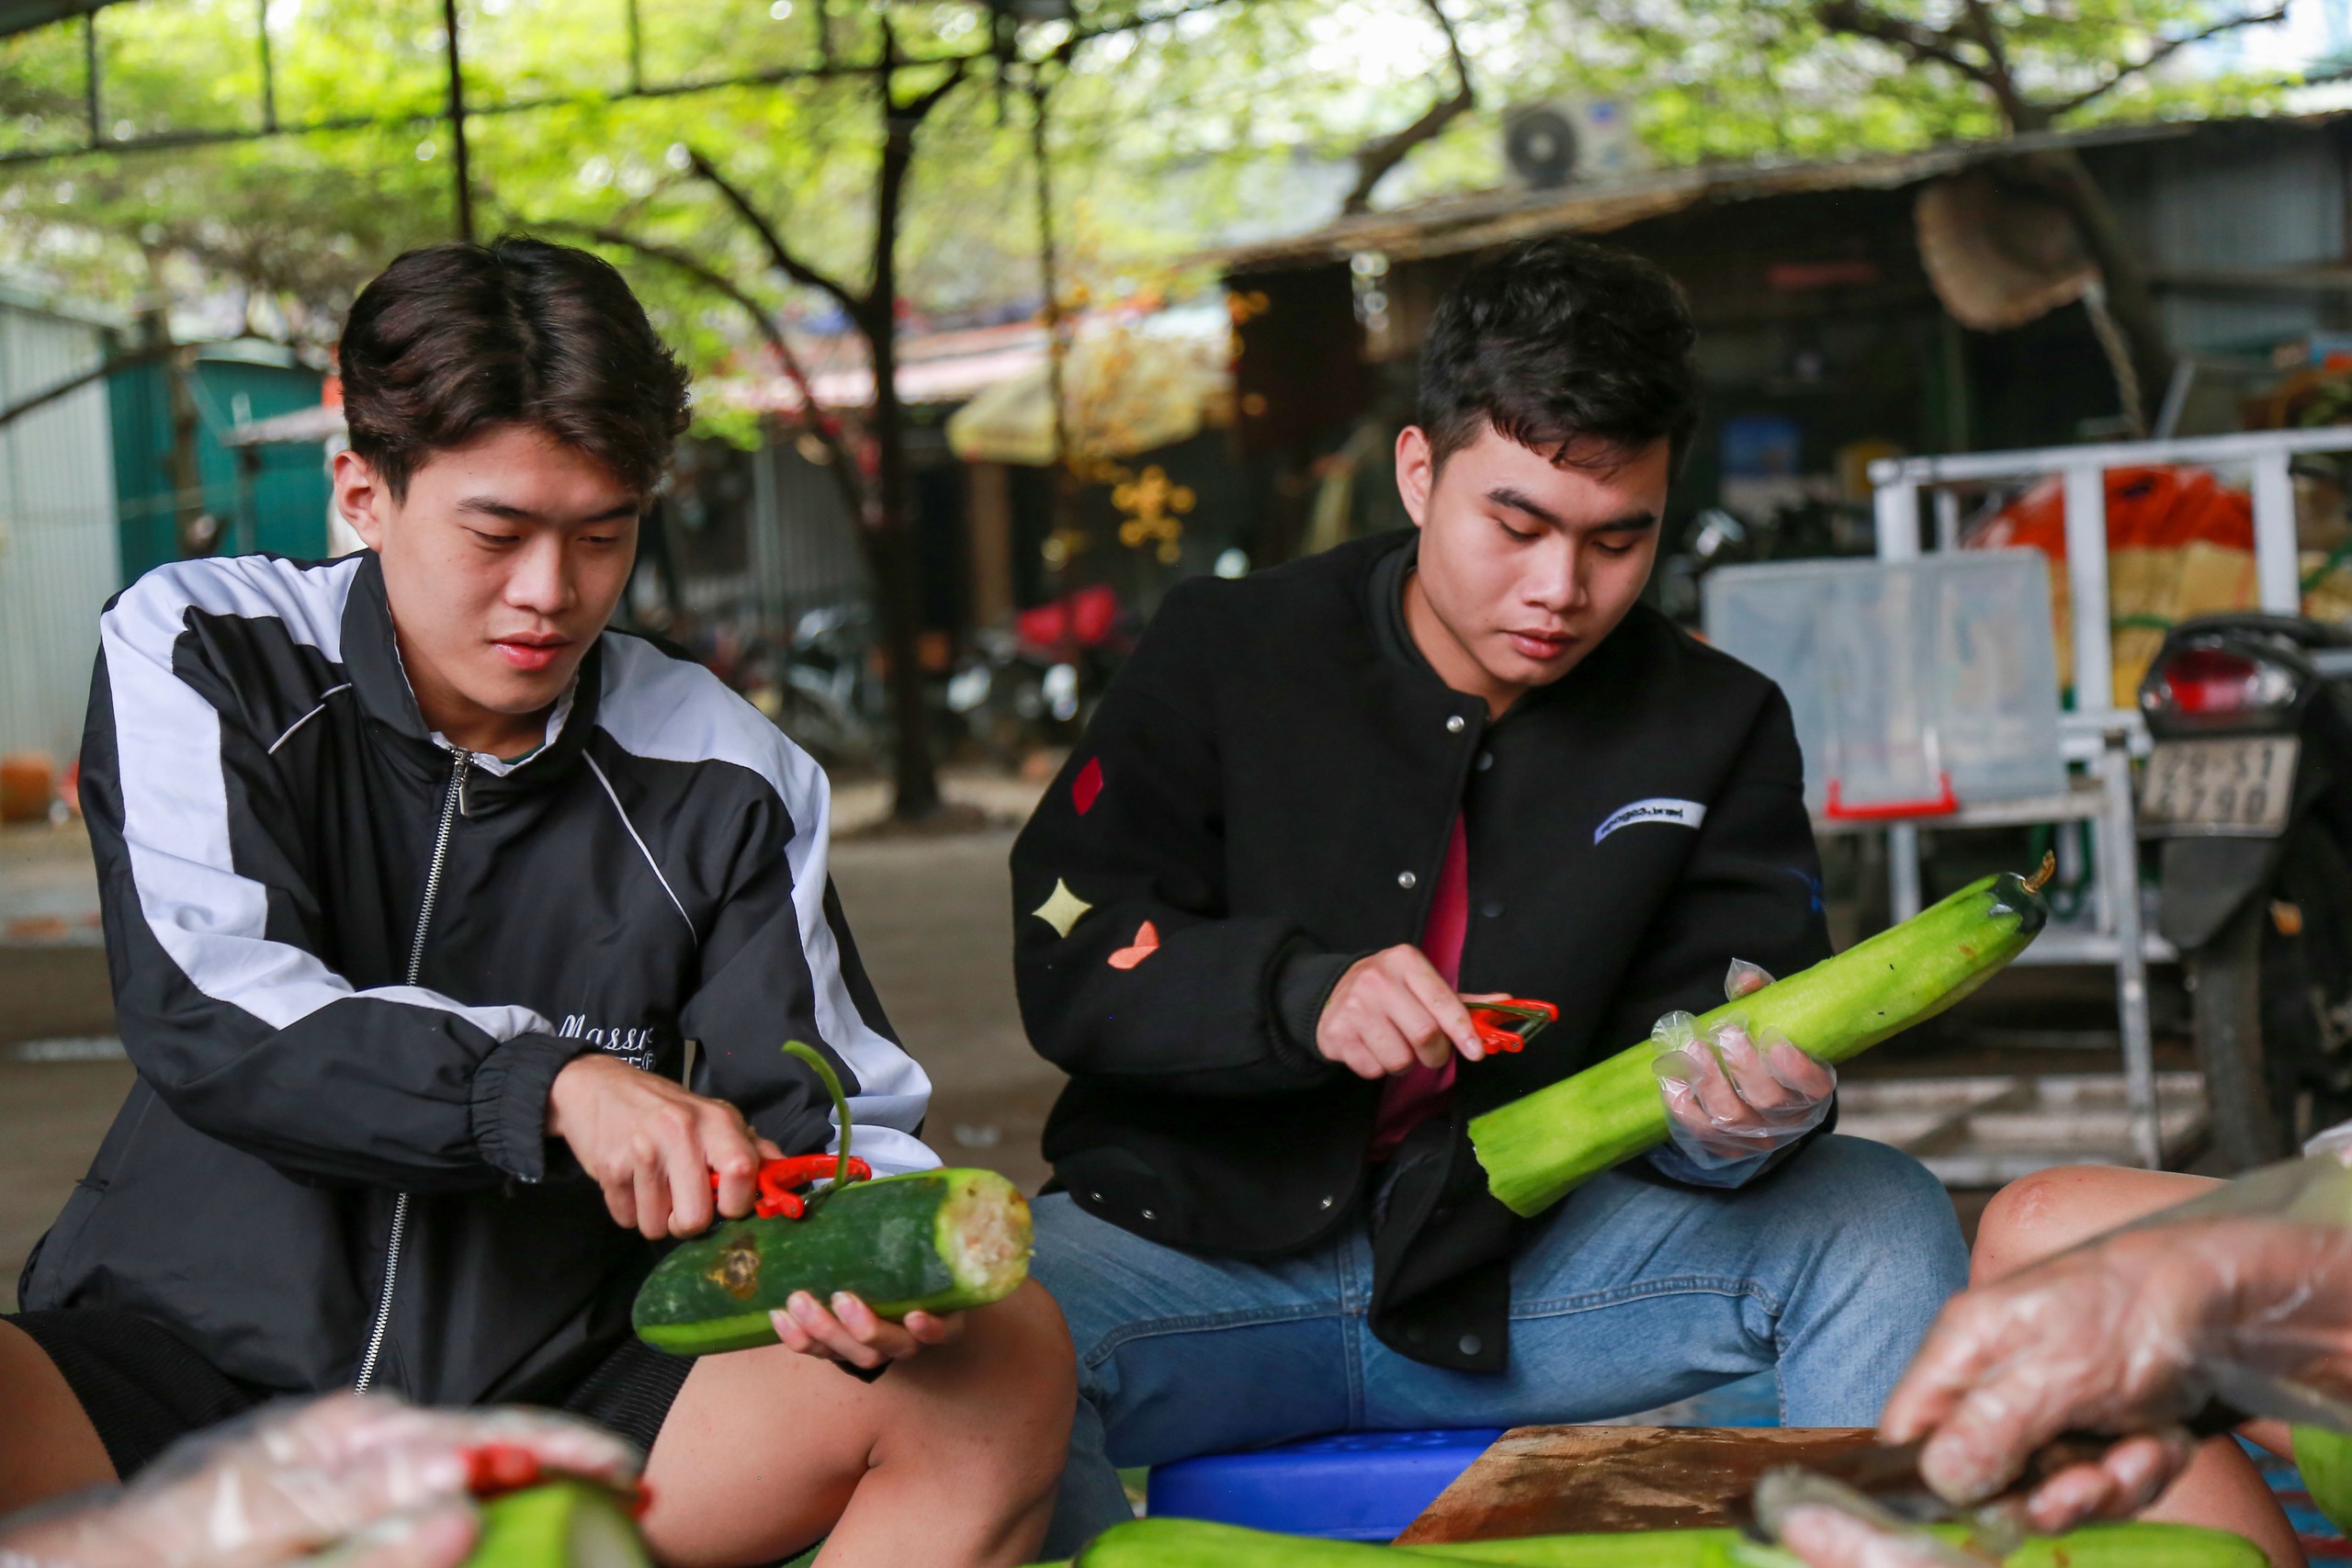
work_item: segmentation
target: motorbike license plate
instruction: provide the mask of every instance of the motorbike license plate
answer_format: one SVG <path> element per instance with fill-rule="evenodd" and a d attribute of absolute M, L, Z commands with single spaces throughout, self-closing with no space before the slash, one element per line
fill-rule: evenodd
<path fill-rule="evenodd" d="M 2273 736 L 2156 741 L 2145 765 L 2140 795 L 2140 818 L 2143 829 L 2163 835 L 2211 834 L 2267 837 L 2283 833 L 2291 803 L 2300 741 L 2295 736 Z"/>

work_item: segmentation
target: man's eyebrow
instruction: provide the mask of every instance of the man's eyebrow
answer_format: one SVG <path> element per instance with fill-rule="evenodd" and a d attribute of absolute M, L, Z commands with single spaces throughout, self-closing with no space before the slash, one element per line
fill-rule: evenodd
<path fill-rule="evenodd" d="M 528 522 L 540 520 L 540 514 L 491 496 L 472 496 L 458 502 L 457 510 L 489 516 L 506 521 Z M 602 512 L 576 521 L 588 524 L 613 522 L 639 515 L 640 509 L 638 503 L 632 501 L 618 503 Z"/>
<path fill-rule="evenodd" d="M 1587 531 L 1590 533 L 1636 533 L 1648 531 L 1657 525 L 1657 515 L 1647 512 L 1640 512 L 1596 525 Z"/>
<path fill-rule="evenodd" d="M 1548 525 L 1558 526 L 1563 521 L 1557 514 L 1525 493 L 1512 487 L 1505 485 L 1492 488 L 1487 493 L 1487 500 L 1495 504 L 1522 512 Z"/>
<path fill-rule="evenodd" d="M 1549 525 L 1563 526 L 1563 518 L 1522 491 L 1506 485 L 1494 487 L 1487 492 L 1487 499 L 1492 503 L 1520 511 Z M 1595 525 L 1582 531 L 1589 533 L 1639 533 L 1654 528 L 1658 522 L 1655 513 L 1644 511 Z"/>

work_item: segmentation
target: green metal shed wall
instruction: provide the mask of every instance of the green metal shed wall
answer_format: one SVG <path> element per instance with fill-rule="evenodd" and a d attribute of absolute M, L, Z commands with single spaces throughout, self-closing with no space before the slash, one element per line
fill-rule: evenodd
<path fill-rule="evenodd" d="M 238 451 L 222 446 L 220 436 L 235 425 L 318 405 L 322 377 L 312 369 L 203 356 L 200 350 L 191 385 L 198 417 L 197 446 L 204 510 L 221 521 L 224 531 L 216 549 L 224 555 L 265 550 L 305 559 L 324 555 L 329 489 L 320 444 L 255 446 L 260 468 L 248 479 L 240 474 Z M 130 368 L 109 378 L 122 563 L 126 582 L 177 556 L 170 460 L 172 435 L 167 383 L 162 367 L 151 364 Z"/>

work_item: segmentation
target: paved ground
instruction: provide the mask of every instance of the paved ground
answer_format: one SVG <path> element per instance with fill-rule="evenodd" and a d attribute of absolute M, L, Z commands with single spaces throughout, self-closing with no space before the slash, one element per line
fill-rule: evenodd
<path fill-rule="evenodd" d="M 938 838 L 861 836 L 887 804 L 878 785 L 844 786 L 837 800 L 836 879 L 864 955 L 894 1023 L 935 1081 L 929 1139 L 949 1161 L 1000 1168 L 1032 1191 L 1046 1175 L 1035 1145 L 1059 1076 L 1028 1051 L 1016 1017 L 1008 959 L 1012 924 L 1005 865 L 1013 829 L 1038 792 L 1013 780 L 956 779 L 950 794 L 984 810 L 1004 825 Z M 11 829 L 0 834 L 0 932 L 11 919 L 26 921 L 0 940 L 0 1310 L 14 1304 L 17 1267 L 85 1168 L 132 1077 L 120 1059 L 26 1062 L 15 1058 L 23 1043 L 102 1039 L 115 1032 L 104 955 L 85 914 L 96 906 L 85 841 L 77 830 Z"/>

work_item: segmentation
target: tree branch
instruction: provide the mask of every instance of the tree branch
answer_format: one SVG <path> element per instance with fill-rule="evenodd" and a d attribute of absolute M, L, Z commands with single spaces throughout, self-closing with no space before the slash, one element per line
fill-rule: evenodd
<path fill-rule="evenodd" d="M 2110 92 L 2130 78 L 2152 69 L 2180 50 L 2230 31 L 2248 27 L 2273 24 L 2285 20 L 2289 9 L 2283 2 L 2269 11 L 2240 15 L 2216 23 L 2197 32 L 2160 42 L 2143 61 L 2120 67 L 2098 85 L 2069 98 L 2047 106 L 2047 112 L 2054 118 L 2082 107 Z"/>
<path fill-rule="evenodd" d="M 836 279 L 808 265 L 795 254 L 741 190 L 731 182 L 699 150 L 688 148 L 692 174 L 711 185 L 745 221 L 763 243 L 775 267 L 797 282 L 830 295 L 854 317 L 865 309 L 865 299 Z"/>
<path fill-rule="evenodd" d="M 2001 29 L 1983 0 L 1964 0 L 1969 35 L 1986 57 L 1986 74 L 1984 80 L 2011 125 L 2012 132 L 2045 129 L 2052 118 L 2046 110 L 2030 101 L 2018 89 L 2006 50 Z"/>
<path fill-rule="evenodd" d="M 1439 0 L 1422 0 L 1444 36 L 1458 88 L 1453 95 L 1439 100 L 1404 130 L 1366 145 L 1354 154 L 1359 177 L 1341 207 L 1344 216 L 1368 211 L 1374 186 L 1417 146 L 1435 138 L 1452 121 L 1476 106 L 1476 95 L 1467 62 L 1455 29 Z"/>
<path fill-rule="evenodd" d="M 920 95 L 908 104 L 900 105 L 892 100 L 887 109 L 893 134 L 898 134 L 900 126 L 909 136 L 949 94 L 964 81 L 967 68 L 963 62 L 957 62 L 951 67 L 948 74 L 941 83 Z"/>
<path fill-rule="evenodd" d="M 1915 61 L 1932 61 L 1942 64 L 1989 89 L 1994 85 L 1988 68 L 1960 54 L 1954 35 L 1917 25 L 1883 13 L 1860 0 L 1819 0 L 1814 9 L 1816 21 L 1828 32 L 1871 38 L 1888 44 Z"/>
<path fill-rule="evenodd" d="M 527 229 L 570 234 L 607 245 L 629 250 L 684 273 L 740 306 L 751 318 L 777 357 L 783 370 L 800 398 L 800 423 L 822 446 L 853 518 L 863 515 L 867 501 L 859 487 L 854 465 L 834 425 L 820 409 L 811 382 L 785 333 L 767 309 L 735 282 L 689 253 L 618 230 L 561 220 L 521 225 Z"/>

